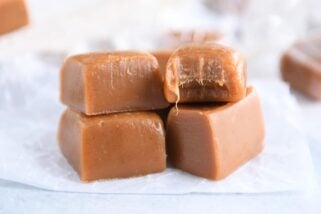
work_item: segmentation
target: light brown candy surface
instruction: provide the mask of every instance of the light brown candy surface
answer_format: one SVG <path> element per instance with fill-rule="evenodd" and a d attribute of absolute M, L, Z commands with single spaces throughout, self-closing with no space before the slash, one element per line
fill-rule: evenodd
<path fill-rule="evenodd" d="M 229 175 L 242 165 L 260 153 L 263 149 L 264 135 L 264 123 L 259 100 L 257 93 L 249 87 L 247 96 L 243 99 L 237 102 L 218 105 L 219 104 L 193 105 L 178 105 L 178 113 L 174 106 L 169 114 L 167 124 L 167 148 L 169 160 L 176 167 L 192 174 L 210 179 L 217 180 L 224 178 Z"/>
<path fill-rule="evenodd" d="M 246 63 L 242 54 L 226 46 L 214 43 L 200 44 L 193 43 L 183 46 L 175 51 L 171 56 L 167 64 L 164 85 L 164 91 L 167 102 L 174 103 L 207 102 L 222 102 L 237 101 L 243 98 L 246 94 Z"/>
<path fill-rule="evenodd" d="M 163 123 L 159 116 L 155 113 L 147 112 L 141 112 L 123 113 L 95 116 L 89 116 L 67 109 L 62 115 L 59 128 L 58 139 L 59 145 L 63 154 L 79 175 L 81 180 L 86 181 L 114 178 L 123 178 L 148 174 L 162 171 L 166 168 L 165 137 Z"/>
<path fill-rule="evenodd" d="M 67 59 L 61 69 L 61 98 L 62 102 L 72 108 L 82 112 L 88 115 L 94 115 L 106 113 L 145 110 L 149 110 L 166 108 L 169 105 L 165 99 L 163 93 L 163 84 L 162 75 L 157 61 L 155 57 L 147 53 L 139 52 L 130 52 L 101 53 L 94 53 L 72 56 Z"/>
<path fill-rule="evenodd" d="M 168 61 L 170 57 L 173 52 L 173 50 L 161 50 L 157 51 L 154 51 L 150 53 L 155 56 L 158 61 L 160 69 L 163 75 L 165 75 L 166 67 Z"/>
<path fill-rule="evenodd" d="M 28 16 L 26 7 L 25 2 L 24 0 L 0 0 L 0 35 L 9 32 L 26 25 L 28 24 Z"/>
<path fill-rule="evenodd" d="M 294 88 L 304 93 L 312 98 L 317 100 L 321 100 L 321 36 L 310 38 L 311 39 L 302 40 L 296 43 L 290 48 L 285 52 L 281 60 L 281 73 L 283 80 L 287 81 Z"/>

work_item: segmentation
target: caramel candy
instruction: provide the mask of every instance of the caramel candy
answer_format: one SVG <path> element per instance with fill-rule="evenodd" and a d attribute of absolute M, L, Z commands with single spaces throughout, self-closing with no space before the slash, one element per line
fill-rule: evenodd
<path fill-rule="evenodd" d="M 162 75 L 157 61 L 155 57 L 149 54 L 140 52 L 115 52 L 113 53 L 93 53 L 73 56 L 68 58 L 65 62 L 61 70 L 61 98 L 62 102 L 72 108 L 82 112 L 88 115 L 93 115 L 106 113 L 145 110 L 149 110 L 165 108 L 169 105 L 165 100 L 162 89 L 163 85 Z"/>
<path fill-rule="evenodd" d="M 249 87 L 247 96 L 243 99 L 237 102 L 218 105 L 219 104 L 195 105 L 178 105 L 178 111 L 173 107 L 169 114 L 167 124 L 167 147 L 169 159 L 175 167 L 195 175 L 215 180 L 221 179 L 229 175 L 239 167 L 260 153 L 263 148 L 264 136 L 264 123 L 258 95 L 252 88 Z"/>
<path fill-rule="evenodd" d="M 78 173 L 82 181 L 91 181 L 100 179 L 121 178 L 143 175 L 163 171 L 166 167 L 165 140 L 165 135 L 162 121 L 156 113 L 145 112 L 122 113 L 97 116 L 87 116 L 69 109 L 62 114 L 59 128 L 58 139 L 61 150 L 64 155 L 69 162 Z"/>
<path fill-rule="evenodd" d="M 237 101 L 243 98 L 246 94 L 246 63 L 242 54 L 228 47 L 219 44 L 211 43 L 205 44 L 188 44 L 176 50 L 172 55 L 168 61 L 166 71 L 164 85 L 164 90 L 165 96 L 168 102 L 173 103 L 204 102 L 210 102 L 219 101 L 224 102 L 233 101 Z"/>
<path fill-rule="evenodd" d="M 24 0 L 0 0 L 0 35 L 9 32 L 26 25 L 28 24 L 28 16 Z"/>
<path fill-rule="evenodd" d="M 312 98 L 317 100 L 321 100 L 321 36 L 317 37 L 304 40 L 300 41 L 294 44 L 290 49 L 286 51 L 281 60 L 281 72 L 283 80 L 287 81 L 292 87 L 301 91 Z"/>
<path fill-rule="evenodd" d="M 152 52 L 152 55 L 154 55 L 158 61 L 160 69 L 163 75 L 165 75 L 166 67 L 168 61 L 173 52 L 173 50 L 158 50 L 160 51 L 156 51 Z"/>

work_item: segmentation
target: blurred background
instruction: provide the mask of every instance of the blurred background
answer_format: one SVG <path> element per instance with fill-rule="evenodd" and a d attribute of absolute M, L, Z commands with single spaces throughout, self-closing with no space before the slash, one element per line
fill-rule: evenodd
<path fill-rule="evenodd" d="M 318 32 L 321 28 L 321 2 L 317 0 L 271 0 L 267 1 L 259 0 L 134 0 L 71 0 L 67 1 L 59 0 L 54 1 L 44 0 L 26 0 L 30 21 L 30 25 L 9 33 L 0 35 L 0 58 L 10 58 L 19 54 L 26 54 L 35 53 L 47 60 L 61 60 L 67 55 L 81 52 L 128 49 L 151 50 L 173 48 L 178 41 L 189 40 L 192 32 L 196 33 L 194 40 L 203 39 L 205 32 L 236 47 L 247 55 L 249 67 L 249 77 L 260 77 L 269 78 L 278 76 L 278 63 L 280 55 L 293 41 L 306 35 Z"/>

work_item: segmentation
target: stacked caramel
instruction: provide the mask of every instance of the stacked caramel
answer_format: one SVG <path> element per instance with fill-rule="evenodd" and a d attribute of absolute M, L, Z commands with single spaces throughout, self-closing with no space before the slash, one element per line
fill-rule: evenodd
<path fill-rule="evenodd" d="M 151 110 L 161 109 L 169 106 L 163 95 L 163 79 L 156 58 L 148 53 L 138 52 L 115 52 L 111 53 L 94 53 L 72 56 L 67 59 L 61 69 L 61 101 L 69 107 L 63 114 L 61 118 L 58 138 L 61 151 L 80 176 L 81 180 L 88 181 L 109 178 L 115 178 L 137 176 L 162 171 L 166 168 L 165 135 L 163 123 L 159 115 Z"/>
<path fill-rule="evenodd" d="M 214 43 L 184 44 L 175 51 L 163 51 L 154 52 L 155 57 L 147 53 L 135 52 L 97 53 L 73 56 L 67 59 L 61 70 L 61 101 L 70 107 L 63 115 L 60 123 L 59 140 L 62 152 L 79 174 L 82 180 L 90 180 L 136 176 L 164 170 L 166 166 L 165 141 L 164 127 L 160 117 L 154 112 L 145 110 L 153 110 L 161 113 L 166 124 L 166 149 L 169 159 L 173 166 L 195 175 L 217 180 L 226 177 L 247 161 L 254 157 L 263 149 L 264 135 L 264 123 L 258 96 L 254 88 L 246 85 L 246 63 L 243 55 L 229 47 Z"/>

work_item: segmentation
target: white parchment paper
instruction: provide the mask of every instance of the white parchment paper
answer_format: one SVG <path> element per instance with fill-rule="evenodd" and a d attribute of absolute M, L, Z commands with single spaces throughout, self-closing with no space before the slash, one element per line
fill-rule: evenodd
<path fill-rule="evenodd" d="M 60 153 L 56 141 L 56 133 L 59 117 L 64 108 L 58 101 L 58 72 L 59 68 L 52 63 L 46 63 L 41 57 L 28 55 L 0 61 L 0 178 L 23 183 L 37 187 L 56 191 L 106 193 L 169 194 L 198 193 L 256 193 L 282 191 L 300 191 L 313 187 L 314 175 L 311 159 L 300 120 L 300 111 L 294 98 L 290 95 L 288 87 L 279 81 L 252 81 L 261 98 L 266 124 L 266 147 L 260 155 L 246 164 L 226 179 L 218 182 L 211 181 L 201 178 L 170 168 L 164 172 L 137 178 L 108 180 L 89 183 L 82 183 L 74 171 Z"/>

